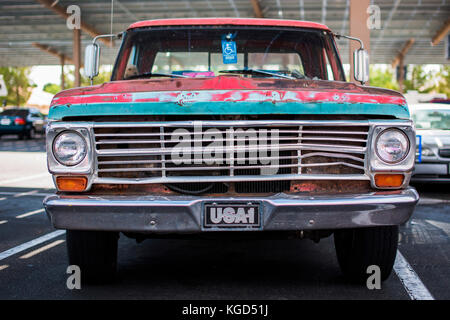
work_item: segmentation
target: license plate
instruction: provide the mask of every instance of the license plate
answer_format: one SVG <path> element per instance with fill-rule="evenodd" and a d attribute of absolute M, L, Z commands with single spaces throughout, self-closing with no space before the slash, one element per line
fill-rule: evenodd
<path fill-rule="evenodd" d="M 1 118 L 0 124 L 3 125 L 10 125 L 11 121 L 11 120 L 7 118 L 3 118 L 2 120 Z"/>
<path fill-rule="evenodd" d="M 232 203 L 234 204 L 205 204 L 204 209 L 204 227 L 221 227 L 225 228 L 242 227 L 259 227 L 261 224 L 259 210 L 259 204 L 250 203 L 240 204 Z"/>

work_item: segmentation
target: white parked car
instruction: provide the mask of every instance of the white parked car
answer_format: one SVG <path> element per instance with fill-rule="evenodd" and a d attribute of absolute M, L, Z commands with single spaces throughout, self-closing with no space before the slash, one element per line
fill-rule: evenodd
<path fill-rule="evenodd" d="M 446 104 L 429 103 L 409 105 L 412 118 L 415 124 L 417 137 L 416 162 L 412 178 L 412 181 L 419 182 L 450 182 L 450 105 Z"/>

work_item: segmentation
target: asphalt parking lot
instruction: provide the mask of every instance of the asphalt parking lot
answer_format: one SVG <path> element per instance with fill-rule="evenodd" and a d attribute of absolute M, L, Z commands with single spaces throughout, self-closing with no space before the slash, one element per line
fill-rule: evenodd
<path fill-rule="evenodd" d="M 54 230 L 50 225 L 42 207 L 42 200 L 53 192 L 51 177 L 46 170 L 44 138 L 19 142 L 14 136 L 0 138 L 0 299 L 406 299 L 421 298 L 450 299 L 450 189 L 450 185 L 423 185 L 417 186 L 421 199 L 412 219 L 405 225 L 401 226 L 401 234 L 395 271 L 379 290 L 370 290 L 365 287 L 347 283 L 341 275 L 334 250 L 333 237 L 324 239 L 318 244 L 308 240 L 232 240 L 147 240 L 139 244 L 122 236 L 119 243 L 118 278 L 114 284 L 99 286 L 84 286 L 79 290 L 70 290 L 66 288 L 67 266 L 64 232 Z"/>

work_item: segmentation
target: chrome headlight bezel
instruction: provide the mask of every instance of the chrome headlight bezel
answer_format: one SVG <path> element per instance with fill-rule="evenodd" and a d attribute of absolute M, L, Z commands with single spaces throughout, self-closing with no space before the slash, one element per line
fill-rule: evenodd
<path fill-rule="evenodd" d="M 410 151 L 410 142 L 407 135 L 401 130 L 400 130 L 396 128 L 388 128 L 379 133 L 376 137 L 375 142 L 375 152 L 378 158 L 388 164 L 394 165 L 399 163 L 407 157 Z M 380 154 L 381 152 L 379 145 L 379 140 L 380 142 L 381 137 L 390 132 L 395 132 L 401 135 L 404 140 L 406 144 L 406 147 L 403 155 L 397 160 L 388 160 L 386 159 Z"/>
<path fill-rule="evenodd" d="M 53 155 L 57 161 L 61 164 L 65 166 L 71 167 L 75 166 L 83 161 L 87 154 L 87 144 L 86 140 L 81 134 L 74 130 L 66 130 L 61 132 L 54 138 L 54 139 L 52 143 L 52 149 Z M 58 156 L 58 150 L 56 149 L 56 145 L 58 141 L 58 139 L 63 139 L 61 138 L 65 135 L 73 135 L 75 138 L 79 138 L 79 142 L 82 144 L 79 146 L 79 150 L 77 151 L 80 155 L 79 159 L 73 160 L 74 161 L 67 160 L 63 160 L 59 154 Z"/>
<path fill-rule="evenodd" d="M 411 121 L 406 123 L 395 123 L 383 125 L 375 125 L 373 128 L 371 136 L 372 136 L 369 152 L 369 166 L 368 168 L 371 173 L 378 172 L 411 172 L 413 169 L 415 161 L 416 140 L 415 133 L 415 129 Z M 388 130 L 398 130 L 406 137 L 409 144 L 408 146 L 408 150 L 404 156 L 399 160 L 395 162 L 388 162 L 379 155 L 377 148 L 377 143 L 380 136 Z"/>
<path fill-rule="evenodd" d="M 47 158 L 48 168 L 50 173 L 55 175 L 68 174 L 80 174 L 91 175 L 94 169 L 93 160 L 94 159 L 93 152 L 93 146 L 91 130 L 92 130 L 92 125 L 88 123 L 70 123 L 50 122 L 46 131 L 46 138 Z M 86 144 L 86 154 L 80 162 L 72 165 L 65 165 L 58 160 L 53 151 L 54 142 L 57 137 L 64 132 L 74 132 L 83 138 Z"/>

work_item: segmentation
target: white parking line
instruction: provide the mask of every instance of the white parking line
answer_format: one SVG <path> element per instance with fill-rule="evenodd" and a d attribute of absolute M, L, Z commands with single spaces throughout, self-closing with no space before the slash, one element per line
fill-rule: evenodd
<path fill-rule="evenodd" d="M 53 242 L 40 248 L 30 252 L 20 257 L 20 259 L 27 259 L 36 255 L 44 251 L 54 247 L 66 241 L 64 240 L 57 240 Z"/>
<path fill-rule="evenodd" d="M 2 197 L 1 199 L 0 197 L 0 201 L 2 201 L 6 199 L 6 197 Z"/>
<path fill-rule="evenodd" d="M 38 190 L 31 190 L 31 191 L 20 193 L 15 194 L 13 197 L 16 197 L 14 198 L 25 196 L 34 194 L 38 192 Z"/>
<path fill-rule="evenodd" d="M 4 180 L 0 181 L 0 185 L 5 184 L 13 183 L 23 181 L 36 179 L 42 177 L 49 175 L 49 173 L 45 172 L 46 173 L 42 173 L 34 175 L 33 175 L 17 178 L 6 180 Z"/>
<path fill-rule="evenodd" d="M 44 209 L 40 209 L 36 210 L 29 212 L 16 216 L 17 219 L 21 219 L 29 216 L 43 212 L 44 212 Z"/>
<path fill-rule="evenodd" d="M 394 270 L 408 294 L 412 300 L 435 300 L 431 294 L 425 286 L 419 277 L 398 249 L 394 266 Z"/>
<path fill-rule="evenodd" d="M 52 193 L 33 193 L 31 194 L 27 194 L 27 196 L 41 196 L 39 197 L 45 196 L 43 197 L 53 195 Z M 19 193 L 20 192 L 0 192 L 0 195 L 6 195 L 10 196 L 11 195 L 13 196 Z M 5 197 L 4 199 L 6 199 Z"/>
<path fill-rule="evenodd" d="M 0 225 L 3 224 L 7 223 L 9 221 L 5 220 L 1 220 L 0 223 Z"/>
<path fill-rule="evenodd" d="M 0 261 L 5 259 L 13 255 L 23 251 L 40 244 L 56 237 L 63 235 L 67 231 L 63 230 L 57 230 L 27 242 L 0 253 Z"/>
<path fill-rule="evenodd" d="M 426 205 L 437 204 L 446 203 L 450 203 L 450 200 L 446 199 L 440 199 L 424 197 L 421 196 L 419 200 L 418 205 Z"/>
<path fill-rule="evenodd" d="M 450 223 L 442 222 L 431 220 L 425 220 L 426 222 L 431 224 L 437 228 L 443 231 L 444 232 L 450 237 Z"/>
<path fill-rule="evenodd" d="M 9 265 L 0 265 L 0 271 L 1 271 L 9 267 Z"/>

